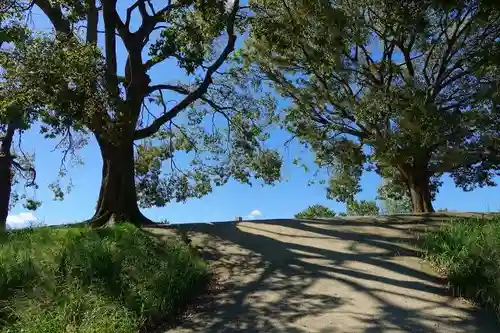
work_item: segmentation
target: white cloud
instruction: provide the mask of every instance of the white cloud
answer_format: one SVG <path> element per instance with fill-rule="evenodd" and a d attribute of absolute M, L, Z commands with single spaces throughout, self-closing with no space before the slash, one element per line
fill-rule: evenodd
<path fill-rule="evenodd" d="M 253 219 L 257 218 L 258 217 L 262 216 L 262 215 L 261 211 L 256 209 L 257 210 L 253 210 L 248 216 L 248 218 Z"/>
<path fill-rule="evenodd" d="M 11 227 L 21 227 L 26 225 L 30 223 L 36 222 L 37 220 L 36 216 L 31 212 L 24 212 L 14 215 L 9 215 L 7 218 L 7 224 Z"/>

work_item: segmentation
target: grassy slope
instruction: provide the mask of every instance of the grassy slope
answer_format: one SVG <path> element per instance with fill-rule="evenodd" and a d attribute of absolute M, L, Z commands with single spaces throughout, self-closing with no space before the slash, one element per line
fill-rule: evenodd
<path fill-rule="evenodd" d="M 192 254 L 182 242 L 175 240 L 164 243 L 159 243 L 143 232 L 129 225 L 123 225 L 117 227 L 93 231 L 86 228 L 40 228 L 11 232 L 0 238 L 0 332 L 50 333 L 73 332 L 103 333 L 108 332 L 132 333 L 141 328 L 160 322 L 167 322 L 173 319 L 188 301 L 192 299 L 207 282 L 207 269 L 202 260 Z"/>
<path fill-rule="evenodd" d="M 493 308 L 500 317 L 500 216 L 496 216 L 490 219 L 472 218 L 455 219 L 438 230 L 428 233 L 424 238 L 423 244 L 426 255 L 448 278 L 458 296 L 462 296 L 473 299 Z"/>

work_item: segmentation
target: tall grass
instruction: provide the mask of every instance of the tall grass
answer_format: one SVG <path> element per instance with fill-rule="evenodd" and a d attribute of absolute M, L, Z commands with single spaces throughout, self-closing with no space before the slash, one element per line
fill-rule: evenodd
<path fill-rule="evenodd" d="M 457 219 L 437 230 L 426 235 L 423 242 L 426 256 L 446 274 L 456 294 L 475 300 L 494 309 L 498 316 L 500 316 L 500 216 L 496 216 L 491 219 Z"/>
<path fill-rule="evenodd" d="M 160 243 L 133 226 L 122 225 L 113 228 L 94 230 L 83 228 L 42 228 L 14 231 L 1 236 L 0 243 L 0 332 L 53 333 L 69 332 L 88 333 L 135 332 L 148 326 L 174 319 L 178 313 L 203 287 L 207 280 L 207 269 L 202 260 L 192 254 L 182 242 L 173 240 L 168 243 Z"/>

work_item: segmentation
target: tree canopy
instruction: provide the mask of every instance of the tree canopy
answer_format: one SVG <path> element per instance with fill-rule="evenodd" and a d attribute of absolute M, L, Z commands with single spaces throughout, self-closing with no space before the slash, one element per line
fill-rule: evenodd
<path fill-rule="evenodd" d="M 296 214 L 295 215 L 294 217 L 298 219 L 305 219 L 324 218 L 328 218 L 335 217 L 335 212 L 329 208 L 323 205 L 321 205 L 315 204 L 317 205 L 312 205 L 308 207 L 304 210 Z"/>
<path fill-rule="evenodd" d="M 168 1 L 160 5 L 144 0 L 133 1 L 122 14 L 117 1 L 60 1 L 34 0 L 34 5 L 45 14 L 54 27 L 55 34 L 38 37 L 15 54 L 17 66 L 10 69 L 10 76 L 16 77 L 23 92 L 32 96 L 48 110 L 44 130 L 48 136 L 56 135 L 63 124 L 91 133 L 99 145 L 103 160 L 103 178 L 95 216 L 89 221 L 96 225 L 125 220 L 140 224 L 149 222 L 138 209 L 137 201 L 144 207 L 162 206 L 171 201 L 183 201 L 191 197 L 200 197 L 232 178 L 248 184 L 252 178 L 259 178 L 269 185 L 280 178 L 281 161 L 277 152 L 264 147 L 269 134 L 265 129 L 270 121 L 275 102 L 268 93 L 256 90 L 256 85 L 231 66 L 230 59 L 239 33 L 243 32 L 247 18 L 246 8 L 237 1 L 209 0 Z M 176 64 L 176 74 L 153 75 L 165 63 Z M 190 162 L 182 164 L 176 162 L 179 156 L 185 156 Z M 125 49 L 124 57 L 117 52 L 119 45 Z"/>
<path fill-rule="evenodd" d="M 476 186 L 494 185 L 493 178 L 498 173 L 499 121 L 496 97 L 498 89 L 498 59 L 500 24 L 500 12 L 491 7 L 491 1 L 441 1 L 349 0 L 329 1 L 253 0 L 250 5 L 255 14 L 252 18 L 250 38 L 246 43 L 245 56 L 248 68 L 254 69 L 257 76 L 272 83 L 277 92 L 293 104 L 284 111 L 283 120 L 289 131 L 314 150 L 318 165 L 331 169 L 332 175 L 328 189 L 328 196 L 348 203 L 360 190 L 360 178 L 364 170 L 374 170 L 382 176 L 390 175 L 391 182 L 404 189 L 411 199 L 414 212 L 433 211 L 432 200 L 440 185 L 439 180 L 444 173 L 451 175 L 459 187 L 469 191 Z"/>
<path fill-rule="evenodd" d="M 17 94 L 15 85 L 8 81 L 4 74 L 6 64 L 10 62 L 8 49 L 22 44 L 28 36 L 28 31 L 20 20 L 22 8 L 16 1 L 5 1 L 0 4 L 0 68 L 3 72 L 0 76 L 0 230 L 5 230 L 9 209 L 23 199 L 25 208 L 33 210 L 37 208 L 40 203 L 27 195 L 26 191 L 18 191 L 16 185 L 22 183 L 27 187 L 36 187 L 36 173 L 32 163 L 33 157 L 23 151 L 20 142 L 20 134 L 29 127 L 36 117 L 36 113 L 24 97 Z M 19 138 L 19 144 L 15 145 L 15 137 L 17 133 Z"/>

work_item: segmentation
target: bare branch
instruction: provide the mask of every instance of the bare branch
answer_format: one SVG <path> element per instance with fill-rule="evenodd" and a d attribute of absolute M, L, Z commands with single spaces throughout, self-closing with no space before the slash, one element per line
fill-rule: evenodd
<path fill-rule="evenodd" d="M 126 11 L 126 15 L 125 26 L 129 29 L 131 21 L 132 12 L 139 6 L 139 2 L 144 1 L 142 0 L 137 0 L 136 2 L 129 7 L 128 7 Z"/>
<path fill-rule="evenodd" d="M 37 174 L 35 169 L 31 165 L 27 167 L 23 167 L 21 164 L 16 161 L 15 160 L 15 156 L 13 156 L 9 154 L 10 156 L 12 165 L 18 170 L 21 171 L 21 175 L 29 182 L 24 186 L 28 187 L 35 186 L 36 176 Z M 21 132 L 17 132 L 19 133 L 18 148 L 26 161 L 28 159 L 22 148 L 22 136 Z M 29 180 L 24 173 L 29 172 L 31 176 Z"/>
<path fill-rule="evenodd" d="M 52 151 L 53 152 L 62 147 L 63 144 L 67 142 L 67 146 L 63 151 L 63 156 L 61 159 L 60 167 L 61 169 L 64 167 L 67 157 L 69 153 L 74 151 L 74 143 L 73 138 L 70 127 L 68 127 L 65 134 L 62 139 L 58 142 Z"/>
<path fill-rule="evenodd" d="M 36 184 L 36 179 L 37 173 L 35 168 L 31 166 L 25 167 L 23 166 L 12 157 L 11 160 L 12 165 L 20 172 L 27 181 L 28 182 L 24 185 L 27 187 L 35 186 Z M 25 172 L 30 174 L 29 180 L 28 177 L 24 176 Z"/>

